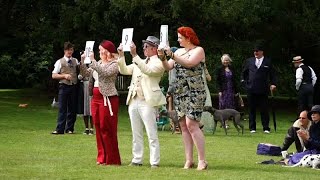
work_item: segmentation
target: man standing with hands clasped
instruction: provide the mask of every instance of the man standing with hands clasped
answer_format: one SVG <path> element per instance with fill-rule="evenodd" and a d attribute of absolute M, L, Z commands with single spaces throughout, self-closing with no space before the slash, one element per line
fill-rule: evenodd
<path fill-rule="evenodd" d="M 256 133 L 256 107 L 259 106 L 260 110 L 262 124 L 264 133 L 269 134 L 270 132 L 269 123 L 270 117 L 269 119 L 268 100 L 268 95 L 270 91 L 274 91 L 276 88 L 276 78 L 272 63 L 270 58 L 264 57 L 264 50 L 261 44 L 258 44 L 254 46 L 253 52 L 254 56 L 246 60 L 243 68 L 241 82 L 245 85 L 247 92 L 248 101 L 249 107 L 249 123 L 250 133 Z"/>
<path fill-rule="evenodd" d="M 315 73 L 313 69 L 309 66 L 304 65 L 303 60 L 301 56 L 296 56 L 295 58 L 294 56 L 292 63 L 293 63 L 295 68 L 297 68 L 296 71 L 296 81 L 295 85 L 296 89 L 298 92 L 298 113 L 299 113 L 304 110 L 310 110 L 313 104 L 313 88 L 317 80 L 316 74 Z"/>
<path fill-rule="evenodd" d="M 132 56 L 132 64 L 126 66 L 122 43 L 118 48 L 119 57 L 118 64 L 120 73 L 124 75 L 132 75 L 131 83 L 129 88 L 127 100 L 126 102 L 129 106 L 128 110 L 131 123 L 133 140 L 133 146 L 132 150 L 133 158 L 130 164 L 132 166 L 141 166 L 143 163 L 143 126 L 145 126 L 146 132 L 148 137 L 150 153 L 150 160 L 151 168 L 155 168 L 159 167 L 160 159 L 160 149 L 157 131 L 156 116 L 157 108 L 162 105 L 166 104 L 166 100 L 159 86 L 159 83 L 165 70 L 160 60 L 157 55 L 157 48 L 160 43 L 159 39 L 153 36 L 148 36 L 146 40 L 143 40 L 143 52 L 147 59 L 142 59 L 136 54 L 136 45 L 132 42 L 130 46 L 130 52 Z"/>
<path fill-rule="evenodd" d="M 56 129 L 51 134 L 57 135 L 58 134 L 64 134 L 64 132 L 70 134 L 74 134 L 74 126 L 76 119 L 76 93 L 77 76 L 77 72 L 78 60 L 72 57 L 74 50 L 74 45 L 69 42 L 64 42 L 64 55 L 61 59 L 57 60 L 54 66 L 54 70 L 52 72 L 52 79 L 59 79 L 59 93 L 58 97 L 59 105 L 59 110 Z"/>

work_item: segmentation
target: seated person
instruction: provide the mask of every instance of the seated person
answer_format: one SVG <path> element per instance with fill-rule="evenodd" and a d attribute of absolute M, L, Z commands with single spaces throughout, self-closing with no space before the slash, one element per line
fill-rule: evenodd
<path fill-rule="evenodd" d="M 299 117 L 288 130 L 288 131 L 285 137 L 282 148 L 280 149 L 283 151 L 287 151 L 292 143 L 295 142 L 295 144 L 297 152 L 301 152 L 304 151 L 304 143 L 300 136 L 297 133 L 298 130 L 304 130 L 309 131 L 309 129 L 312 123 L 311 122 L 308 118 L 307 115 L 308 112 L 305 110 L 300 113 Z"/>
<path fill-rule="evenodd" d="M 294 154 L 294 155 L 289 158 L 289 162 L 288 163 L 289 165 L 293 165 L 299 162 L 304 155 L 311 154 L 320 154 L 320 105 L 314 105 L 311 110 L 307 115 L 309 119 L 312 119 L 312 123 L 309 129 L 309 132 L 305 130 L 301 129 L 297 131 L 298 136 L 303 140 L 305 147 L 306 150 L 302 152 Z"/>

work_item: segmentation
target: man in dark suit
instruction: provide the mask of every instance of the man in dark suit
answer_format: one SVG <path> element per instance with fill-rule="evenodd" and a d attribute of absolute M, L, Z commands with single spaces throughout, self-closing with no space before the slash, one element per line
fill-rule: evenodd
<path fill-rule="evenodd" d="M 249 108 L 249 126 L 251 134 L 256 132 L 256 109 L 259 105 L 261 118 L 264 133 L 270 134 L 269 122 L 268 97 L 269 91 L 274 91 L 276 88 L 276 79 L 274 70 L 270 58 L 264 57 L 264 53 L 262 45 L 259 44 L 254 46 L 254 56 L 246 60 L 243 67 L 242 76 L 241 82 L 245 85 L 247 91 Z"/>

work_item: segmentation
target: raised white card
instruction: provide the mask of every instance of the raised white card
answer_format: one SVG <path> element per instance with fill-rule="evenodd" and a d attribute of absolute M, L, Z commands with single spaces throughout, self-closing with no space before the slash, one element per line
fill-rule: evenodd
<path fill-rule="evenodd" d="M 161 25 L 160 30 L 160 45 L 163 47 L 170 45 L 168 43 L 168 25 Z"/>
<path fill-rule="evenodd" d="M 130 46 L 132 41 L 133 35 L 133 30 L 135 29 L 131 28 L 125 28 L 124 30 L 123 28 L 122 35 L 122 39 L 123 51 L 130 51 Z"/>
<path fill-rule="evenodd" d="M 89 64 L 91 63 L 90 56 L 90 52 L 94 51 L 93 50 L 94 45 L 95 41 L 86 41 L 85 51 L 84 54 L 85 52 L 85 57 L 84 64 Z"/>

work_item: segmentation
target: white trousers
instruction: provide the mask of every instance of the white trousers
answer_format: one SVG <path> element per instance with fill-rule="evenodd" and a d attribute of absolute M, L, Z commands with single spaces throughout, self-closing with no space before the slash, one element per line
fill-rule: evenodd
<path fill-rule="evenodd" d="M 133 144 L 132 152 L 133 156 L 132 162 L 136 163 L 143 164 L 144 143 L 143 140 L 143 125 L 145 126 L 146 132 L 148 137 L 150 153 L 150 165 L 159 165 L 160 161 L 160 149 L 157 131 L 156 116 L 156 108 L 152 107 L 145 102 L 145 100 L 132 99 L 129 108 L 129 113 L 131 124 L 133 140 L 132 142 Z"/>

